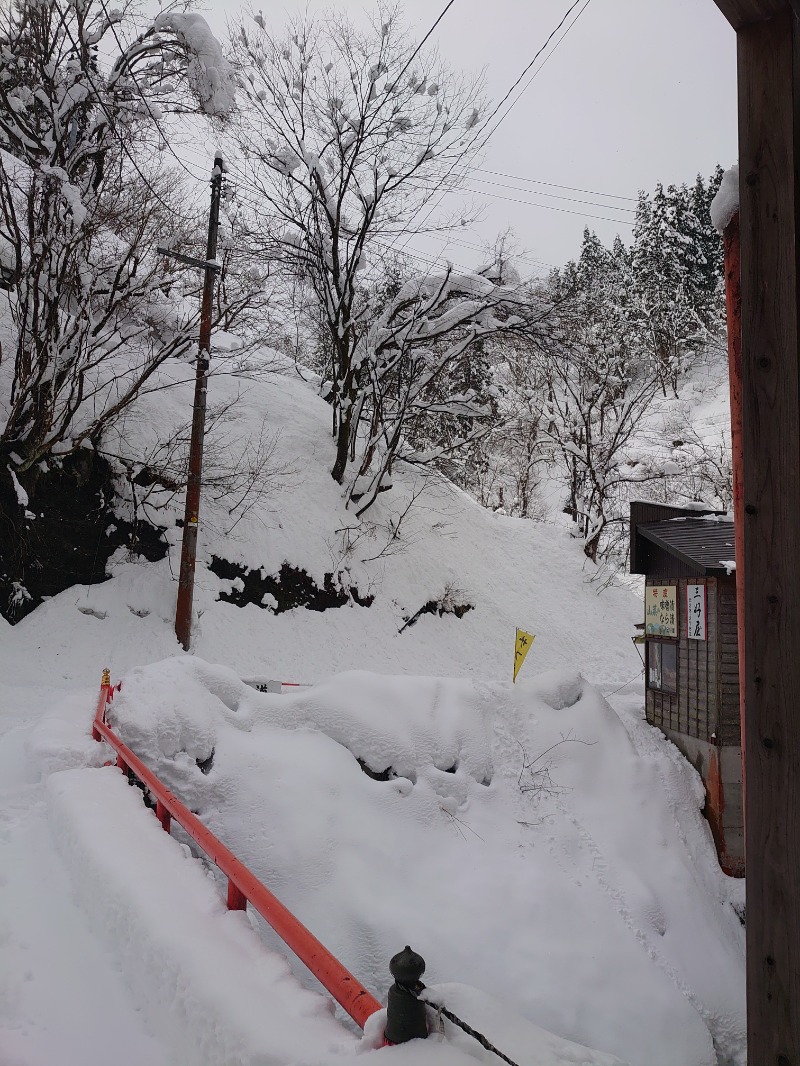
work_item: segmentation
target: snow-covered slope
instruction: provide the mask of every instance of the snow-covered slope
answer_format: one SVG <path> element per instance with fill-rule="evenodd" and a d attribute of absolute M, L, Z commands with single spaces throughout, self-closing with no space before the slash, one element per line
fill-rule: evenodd
<path fill-rule="evenodd" d="M 282 673 L 282 680 L 317 681 L 334 672 L 352 669 L 467 676 L 498 680 L 510 678 L 516 625 L 537 635 L 525 671 L 579 665 L 589 679 L 613 687 L 636 675 L 641 664 L 630 639 L 642 605 L 627 591 L 613 587 L 602 594 L 589 581 L 580 544 L 564 532 L 542 524 L 491 514 L 443 479 L 424 481 L 414 470 L 399 468 L 391 491 L 383 494 L 361 523 L 344 507 L 340 490 L 328 474 L 332 458 L 328 406 L 297 376 L 274 377 L 265 382 L 219 373 L 209 384 L 210 405 L 234 403 L 224 432 L 225 446 L 232 454 L 260 433 L 262 422 L 278 439 L 271 466 L 279 473 L 265 498 L 242 518 L 228 515 L 229 501 L 202 505 L 199 556 L 202 565 L 214 556 L 275 575 L 285 562 L 308 572 L 320 587 L 328 572 L 376 599 L 369 609 L 353 602 L 322 613 L 298 609 L 279 614 L 250 604 L 241 608 L 217 600 L 233 584 L 200 567 L 192 649 L 205 658 L 224 662 L 245 673 Z M 118 558 L 113 579 L 105 584 L 74 588 L 44 605 L 8 637 L 28 647 L 31 640 L 59 653 L 60 668 L 76 678 L 94 674 L 106 658 L 117 671 L 179 650 L 172 633 L 181 533 L 174 523 L 183 513 L 169 507 L 150 515 L 168 526 L 171 556 L 156 565 Z M 192 388 L 188 367 L 167 367 L 161 383 L 172 386 L 148 396 L 121 428 L 119 441 L 109 441 L 109 451 L 145 453 L 190 416 Z M 404 623 L 429 601 L 449 597 L 454 604 L 472 606 L 462 617 L 425 615 L 405 630 Z M 422 490 L 407 514 L 408 502 Z"/>
<path fill-rule="evenodd" d="M 283 487 L 237 521 L 223 500 L 201 514 L 201 563 L 216 557 L 275 575 L 284 563 L 306 571 L 320 587 L 329 572 L 375 601 L 318 611 L 234 605 L 217 599 L 237 586 L 200 567 L 193 658 L 180 653 L 172 629 L 180 532 L 166 508 L 170 557 L 157 564 L 117 558 L 107 583 L 67 590 L 0 635 L 1 757 L 17 768 L 5 784 L 4 807 L 13 810 L 6 857 L 46 853 L 41 831 L 46 811 L 73 876 L 76 903 L 65 905 L 63 923 L 78 931 L 80 906 L 118 962 L 144 1018 L 131 1049 L 158 1037 L 165 1062 L 285 1062 L 289 1046 L 300 1063 L 339 1061 L 356 1050 L 352 1035 L 326 1018 L 287 972 L 244 926 L 224 915 L 215 887 L 123 789 L 88 732 L 100 669 L 107 664 L 126 681 L 113 713 L 127 739 L 367 985 L 384 992 L 389 956 L 409 942 L 427 958 L 429 983 L 522 1066 L 610 1065 L 612 1054 L 634 1066 L 706 1066 L 743 1061 L 743 931 L 729 901 L 738 888 L 717 869 L 696 773 L 640 716 L 639 659 L 629 637 L 642 612 L 638 598 L 618 587 L 600 593 L 586 578 L 580 545 L 555 528 L 489 514 L 442 480 L 431 483 L 391 536 L 421 481 L 402 468 L 366 524 L 358 525 L 329 476 L 328 410 L 304 381 L 288 376 L 262 382 L 220 374 L 211 382 L 211 403 L 242 396 L 232 410 L 229 437 L 280 431 L 274 459 Z M 191 391 L 185 368 L 170 368 L 174 387 L 152 394 L 126 423 L 118 450 L 157 438 L 188 416 Z M 259 972 L 256 989 L 277 981 L 287 1008 L 278 1034 L 274 1015 L 239 1014 L 228 991 L 213 999 L 214 981 L 231 973 L 231 952 Z M 465 1036 L 452 1045 L 375 1052 L 401 1062 L 497 1061 Z M 84 1061 L 71 1028 L 54 1016 L 51 993 L 25 1024 L 64 1049 L 63 1062 Z M 154 873 L 181 862 L 192 913 L 170 924 L 168 891 L 152 901 Z M 258 695 L 237 679 L 252 674 L 317 684 L 294 695 Z M 515 625 L 537 634 L 517 686 L 510 684 Z M 35 907 L 22 907 L 17 932 L 23 946 L 40 943 L 38 910 L 47 906 L 44 886 Z M 95 984 L 103 983 L 97 955 L 82 948 L 89 927 L 58 943 L 62 953 L 91 957 Z M 404 629 L 405 621 L 431 600 L 472 606 L 463 616 L 426 614 Z M 28 957 L 34 987 L 46 987 L 45 958 L 33 950 Z M 631 693 L 612 710 L 590 683 Z M 32 1044 L 15 1054 L 26 1065 L 48 1061 Z M 90 998 L 76 994 L 72 1025 L 83 1010 L 91 1026 Z M 307 1010 L 310 1032 L 294 1045 L 290 1035 Z M 384 782 L 367 777 L 357 759 L 376 772 L 393 769 Z M 233 929 L 234 947 L 216 946 L 227 924 Z M 24 899 L 24 882 L 12 875 L 17 899 Z M 132 853 L 115 839 L 116 818 Z M 205 936 L 204 962 L 192 949 Z"/>

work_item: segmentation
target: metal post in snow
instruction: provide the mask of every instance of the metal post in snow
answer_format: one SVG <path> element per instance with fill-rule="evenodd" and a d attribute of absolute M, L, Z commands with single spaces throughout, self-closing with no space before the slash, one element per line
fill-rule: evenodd
<path fill-rule="evenodd" d="M 428 1034 L 425 1004 L 418 998 L 419 982 L 425 970 L 425 960 L 407 945 L 403 951 L 392 957 L 389 965 L 394 981 L 388 992 L 385 1037 L 386 1042 L 391 1045 L 403 1043 L 413 1039 L 426 1038 Z"/>
<path fill-rule="evenodd" d="M 216 153 L 211 181 L 211 197 L 206 258 L 204 266 L 205 274 L 201 308 L 200 332 L 196 374 L 188 476 L 175 626 L 176 635 L 183 648 L 188 651 L 191 643 L 191 626 L 201 487 L 207 396 L 207 383 L 209 367 L 214 280 L 218 269 L 215 263 L 223 170 L 222 154 Z"/>

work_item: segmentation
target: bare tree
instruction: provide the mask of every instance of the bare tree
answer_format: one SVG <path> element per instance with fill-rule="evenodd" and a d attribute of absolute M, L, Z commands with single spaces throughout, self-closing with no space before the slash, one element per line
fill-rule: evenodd
<path fill-rule="evenodd" d="M 666 438 L 671 442 L 669 487 L 673 495 L 690 501 L 712 503 L 723 508 L 731 509 L 733 501 L 733 486 L 732 457 L 729 431 L 716 429 L 702 431 L 685 410 L 675 413 L 666 426 Z"/>
<path fill-rule="evenodd" d="M 232 399 L 210 407 L 207 414 L 204 465 L 202 487 L 205 498 L 219 505 L 216 510 L 223 523 L 220 531 L 226 535 L 269 494 L 273 493 L 297 474 L 297 469 L 277 458 L 279 435 L 270 431 L 265 418 L 255 433 L 236 433 L 238 396 Z M 145 447 L 131 448 L 128 441 L 127 425 L 130 409 L 109 431 L 99 453 L 115 462 L 116 466 L 122 469 L 128 486 L 127 498 L 134 527 L 142 520 L 159 526 L 159 512 L 174 506 L 175 499 L 185 492 L 188 476 L 188 458 L 191 434 L 191 419 L 179 424 L 169 433 L 157 432 Z"/>
<path fill-rule="evenodd" d="M 233 28 L 233 49 L 243 85 L 244 102 L 238 117 L 237 145 L 242 159 L 242 196 L 255 212 L 252 248 L 266 257 L 278 257 L 285 270 L 302 280 L 314 294 L 330 360 L 329 392 L 336 452 L 331 474 L 341 484 L 355 456 L 362 418 L 373 418 L 362 398 L 378 373 L 373 328 L 378 312 L 362 279 L 379 274 L 382 262 L 398 239 L 424 230 L 431 200 L 453 185 L 473 147 L 482 104 L 480 83 L 451 73 L 433 52 L 420 51 L 404 36 L 395 11 L 382 7 L 374 24 L 362 33 L 341 15 L 295 22 L 282 40 L 267 32 L 260 15 Z"/>
<path fill-rule="evenodd" d="M 546 360 L 538 347 L 524 335 L 503 336 L 497 346 L 497 380 L 501 395 L 498 417 L 487 442 L 485 467 L 478 497 L 483 504 L 519 517 L 540 518 L 546 513 L 537 493 L 543 471 L 551 455 L 550 440 L 542 433 L 543 409 L 547 394 Z"/>
<path fill-rule="evenodd" d="M 221 266 L 214 294 L 217 320 L 220 328 L 226 331 L 236 331 L 249 350 L 277 341 L 277 324 L 274 318 L 275 301 L 270 282 L 271 266 L 269 262 L 254 260 L 247 246 L 247 226 L 230 187 L 226 185 L 223 190 L 218 257 Z M 205 252 L 198 247 L 198 255 L 202 256 Z"/>
<path fill-rule="evenodd" d="M 659 368 L 653 363 L 635 363 L 623 347 L 607 344 L 588 323 L 575 316 L 572 321 L 570 338 L 557 358 L 549 359 L 544 367 L 547 391 L 540 428 L 565 473 L 569 496 L 568 509 L 583 526 L 585 555 L 596 562 L 603 543 L 615 527 L 621 530 L 626 519 L 625 509 L 632 489 L 663 479 L 666 473 L 658 455 L 649 456 L 642 438 L 642 424 L 660 390 Z"/>

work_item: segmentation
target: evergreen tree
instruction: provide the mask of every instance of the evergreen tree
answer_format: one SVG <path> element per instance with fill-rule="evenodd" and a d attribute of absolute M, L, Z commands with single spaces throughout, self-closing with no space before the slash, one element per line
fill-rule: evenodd
<path fill-rule="evenodd" d="M 659 368 L 663 392 L 669 387 L 676 393 L 678 380 L 692 354 L 696 353 L 706 340 L 706 330 L 712 319 L 713 296 L 709 293 L 705 277 L 707 258 L 703 250 L 702 225 L 692 209 L 687 187 L 670 185 L 666 190 L 659 182 L 651 202 L 641 193 L 634 234 L 633 261 L 633 277 L 638 305 L 637 312 L 640 343 L 649 350 Z"/>
<path fill-rule="evenodd" d="M 705 260 L 703 271 L 705 290 L 713 300 L 724 277 L 723 252 L 723 245 L 711 222 L 710 213 L 711 203 L 719 189 L 724 171 L 719 163 L 707 182 L 698 174 L 691 192 L 691 207 L 700 224 L 697 234 L 698 247 L 702 250 Z"/>

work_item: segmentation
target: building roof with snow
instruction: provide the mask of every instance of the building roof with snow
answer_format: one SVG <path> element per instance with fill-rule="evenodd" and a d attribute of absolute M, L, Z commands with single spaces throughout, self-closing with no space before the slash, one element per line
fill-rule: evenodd
<path fill-rule="evenodd" d="M 725 513 L 644 502 L 632 502 L 630 516 L 630 572 L 655 577 L 716 576 L 730 573 L 735 563 L 734 526 L 733 517 Z"/>

